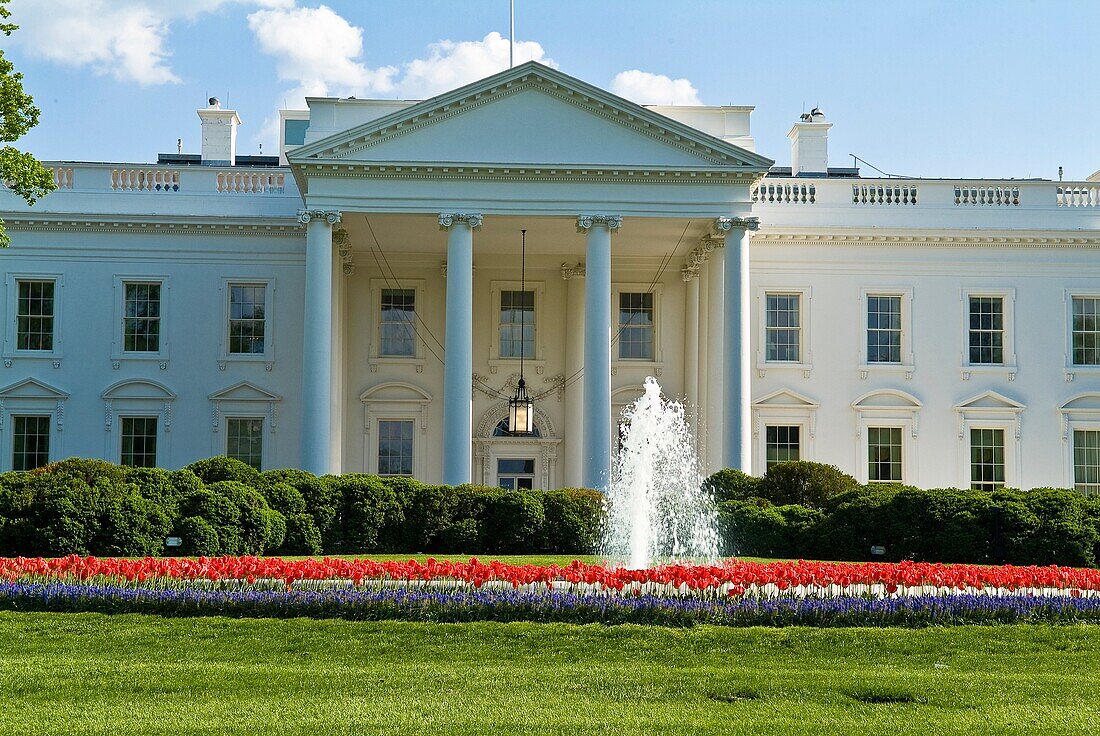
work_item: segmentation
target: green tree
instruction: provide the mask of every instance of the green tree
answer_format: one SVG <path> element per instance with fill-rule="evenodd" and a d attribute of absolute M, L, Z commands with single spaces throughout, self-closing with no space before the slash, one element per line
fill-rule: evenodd
<path fill-rule="evenodd" d="M 23 136 L 39 122 L 40 110 L 33 104 L 33 98 L 23 90 L 23 75 L 15 71 L 13 65 L 0 49 L 0 143 L 11 143 Z M 56 188 L 52 174 L 33 156 L 10 145 L 4 145 L 0 150 L 0 181 L 30 205 Z M 0 0 L 0 32 L 9 37 L 19 26 L 6 21 L 12 13 L 6 6 L 10 0 Z M 11 241 L 0 218 L 0 247 L 7 247 Z"/>

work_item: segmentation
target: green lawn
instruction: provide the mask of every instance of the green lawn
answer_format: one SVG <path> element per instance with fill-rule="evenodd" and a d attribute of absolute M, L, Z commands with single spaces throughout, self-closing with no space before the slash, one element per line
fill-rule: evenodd
<path fill-rule="evenodd" d="M 1100 628 L 1030 626 L 912 630 L 720 629 L 673 630 L 656 628 L 513 624 L 446 625 L 298 620 L 161 619 L 156 617 L 1 613 L 0 618 L 0 733 L 5 734 L 433 734 L 748 734 L 1074 733 L 1095 732 L 1100 710 Z"/>

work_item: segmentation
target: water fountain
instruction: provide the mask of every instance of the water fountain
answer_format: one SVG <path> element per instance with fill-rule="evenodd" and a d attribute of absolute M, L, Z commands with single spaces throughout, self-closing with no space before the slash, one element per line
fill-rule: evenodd
<path fill-rule="evenodd" d="M 710 560 L 718 557 L 719 541 L 714 504 L 710 494 L 701 487 L 703 479 L 690 430 L 684 419 L 684 406 L 680 403 L 662 398 L 660 386 L 654 377 L 647 377 L 644 384 L 645 394 L 625 410 L 621 432 L 622 442 L 607 495 L 607 530 L 605 534 L 604 551 L 612 560 L 626 560 L 631 569 L 645 568 L 653 562 L 675 559 Z"/>

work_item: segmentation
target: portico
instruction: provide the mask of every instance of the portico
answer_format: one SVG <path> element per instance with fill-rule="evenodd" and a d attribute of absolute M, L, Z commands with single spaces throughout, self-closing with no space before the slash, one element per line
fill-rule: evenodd
<path fill-rule="evenodd" d="M 480 403 L 499 398 L 517 368 L 509 340 L 527 341 L 528 381 L 565 436 L 540 438 L 544 478 L 553 441 L 559 484 L 606 486 L 615 440 L 612 393 L 656 374 L 668 393 L 698 404 L 713 450 L 709 465 L 748 468 L 748 259 L 747 233 L 754 229 L 748 187 L 768 168 L 769 160 L 533 62 L 384 116 L 355 123 L 355 116 L 375 114 L 353 100 L 310 99 L 311 116 L 338 129 L 287 153 L 306 205 L 298 218 L 307 229 L 303 367 L 303 465 L 314 473 L 359 469 L 330 448 L 354 449 L 347 397 L 370 395 L 371 385 L 400 380 L 430 399 L 409 395 L 428 418 L 414 427 L 442 446 L 435 468 L 417 462 L 416 474 L 451 484 L 494 481 L 473 464 L 475 422 L 486 423 Z M 520 307 L 533 317 L 529 331 L 520 335 L 504 316 L 484 322 L 517 293 L 519 228 L 528 229 L 530 292 Z M 374 323 L 377 309 L 390 314 L 395 294 L 404 299 L 414 343 L 389 356 Z M 671 313 L 695 315 L 694 344 L 667 326 Z M 367 406 L 363 434 L 391 431 L 385 411 Z M 700 250 L 696 272 L 668 282 L 669 267 Z M 690 281 L 706 270 L 706 294 Z M 686 363 L 695 363 L 692 380 L 685 380 Z M 366 356 L 369 374 L 356 373 Z M 704 341 L 709 359 L 699 365 Z M 333 231 L 343 243 L 337 254 Z"/>

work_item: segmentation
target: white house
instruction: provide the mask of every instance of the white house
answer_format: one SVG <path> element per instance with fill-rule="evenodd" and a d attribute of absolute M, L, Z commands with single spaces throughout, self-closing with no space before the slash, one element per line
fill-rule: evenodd
<path fill-rule="evenodd" d="M 749 107 L 641 107 L 552 69 L 530 62 L 425 102 L 310 98 L 308 111 L 283 111 L 280 157 L 236 155 L 237 114 L 213 104 L 201 111 L 202 155 L 163 155 L 157 164 L 50 162 L 60 189 L 30 208 L 0 188 L 0 212 L 15 242 L 4 258 L 3 352 L 0 370 L 0 469 L 27 468 L 75 454 L 171 468 L 224 452 L 263 468 L 298 466 L 317 472 L 362 471 L 413 475 L 424 480 L 542 488 L 603 483 L 613 453 L 616 418 L 653 374 L 669 396 L 687 399 L 708 471 L 731 465 L 762 474 L 770 463 L 794 457 L 832 463 L 866 481 L 898 481 L 923 486 L 1071 486 L 1100 492 L 1100 175 L 1086 182 L 872 178 L 828 165 L 828 122 L 818 113 L 792 125 L 790 170 L 753 151 Z M 509 436 L 504 423 L 523 355 L 525 381 L 535 400 L 535 437 Z M 526 272 L 521 290 L 520 231 L 526 229 Z"/>

